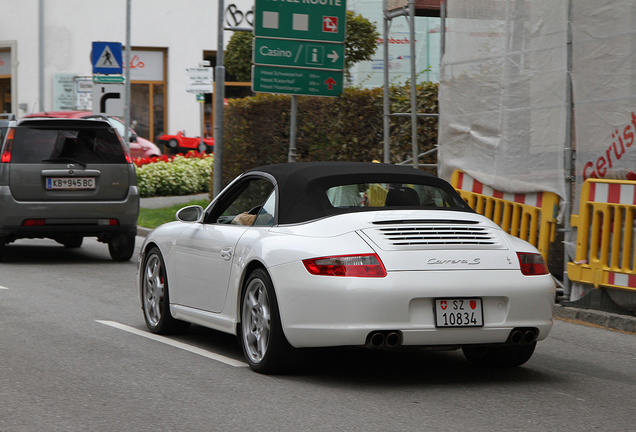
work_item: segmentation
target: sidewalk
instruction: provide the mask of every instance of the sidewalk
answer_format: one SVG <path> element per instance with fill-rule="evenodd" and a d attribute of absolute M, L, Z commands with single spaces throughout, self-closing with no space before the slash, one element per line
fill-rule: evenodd
<path fill-rule="evenodd" d="M 199 194 L 180 196 L 162 197 L 140 198 L 140 207 L 145 208 L 157 208 L 168 207 L 177 204 L 185 204 L 192 200 L 196 200 L 209 199 L 209 193 L 203 193 Z"/>

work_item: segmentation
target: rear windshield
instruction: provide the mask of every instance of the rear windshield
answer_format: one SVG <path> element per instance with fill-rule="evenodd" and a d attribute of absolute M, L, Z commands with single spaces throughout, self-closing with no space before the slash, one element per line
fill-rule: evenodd
<path fill-rule="evenodd" d="M 444 189 L 431 185 L 395 183 L 358 183 L 332 187 L 327 190 L 327 196 L 331 205 L 335 208 L 375 207 L 379 208 L 392 207 L 418 207 L 451 209 L 467 209 L 466 203 L 457 196 Z"/>
<path fill-rule="evenodd" d="M 124 148 L 118 136 L 112 128 L 78 128 L 72 129 L 32 127 L 16 127 L 11 158 L 12 163 L 36 163 L 77 162 L 85 164 L 91 163 L 106 164 L 126 164 L 126 156 Z"/>

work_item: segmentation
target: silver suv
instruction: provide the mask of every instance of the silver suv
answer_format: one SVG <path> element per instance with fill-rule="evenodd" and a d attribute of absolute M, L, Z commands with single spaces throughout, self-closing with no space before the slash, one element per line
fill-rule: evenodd
<path fill-rule="evenodd" d="M 11 115 L 6 119 L 0 119 L 0 259 L 2 259 L 6 244 L 22 238 L 51 238 L 69 248 L 80 248 L 84 237 L 92 236 L 108 245 L 111 258 L 116 261 L 130 260 L 134 252 L 139 206 L 139 195 L 136 183 L 136 173 L 128 150 L 120 136 L 107 121 L 100 119 L 16 119 Z"/>

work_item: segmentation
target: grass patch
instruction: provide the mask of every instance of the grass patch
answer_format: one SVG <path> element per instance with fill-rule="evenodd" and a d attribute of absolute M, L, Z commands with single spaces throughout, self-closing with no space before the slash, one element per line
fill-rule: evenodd
<path fill-rule="evenodd" d="M 204 208 L 211 202 L 208 200 L 192 200 L 184 204 L 178 204 L 167 207 L 153 209 L 145 208 L 140 208 L 139 216 L 137 225 L 143 227 L 153 229 L 164 223 L 170 222 L 176 220 L 175 213 L 182 208 L 191 205 L 199 205 Z"/>

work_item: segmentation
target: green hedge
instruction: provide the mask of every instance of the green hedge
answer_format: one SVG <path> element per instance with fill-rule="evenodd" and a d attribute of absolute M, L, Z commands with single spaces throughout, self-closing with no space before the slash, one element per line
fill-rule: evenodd
<path fill-rule="evenodd" d="M 160 161 L 144 165 L 136 168 L 138 186 L 141 197 L 185 195 L 197 193 L 207 192 L 212 171 L 214 157 L 208 157 L 203 159 L 197 158 L 186 158 L 182 156 L 177 156 L 170 162 Z"/>
<path fill-rule="evenodd" d="M 310 97 L 298 97 L 297 128 L 297 161 L 383 161 L 383 88 L 369 89 L 347 88 L 340 98 Z M 260 94 L 256 96 L 230 100 L 225 109 L 223 162 L 223 181 L 225 185 L 245 170 L 258 166 L 288 162 L 291 96 Z M 390 163 L 403 162 L 412 155 L 410 118 L 391 117 Z M 421 83 L 417 88 L 418 113 L 438 113 L 437 98 L 438 87 L 436 83 Z M 420 118 L 418 122 L 418 141 L 420 153 L 433 148 L 437 143 L 437 118 Z M 410 86 L 391 86 L 391 113 L 410 112 Z M 424 163 L 435 163 L 436 155 L 432 154 L 419 162 Z"/>

